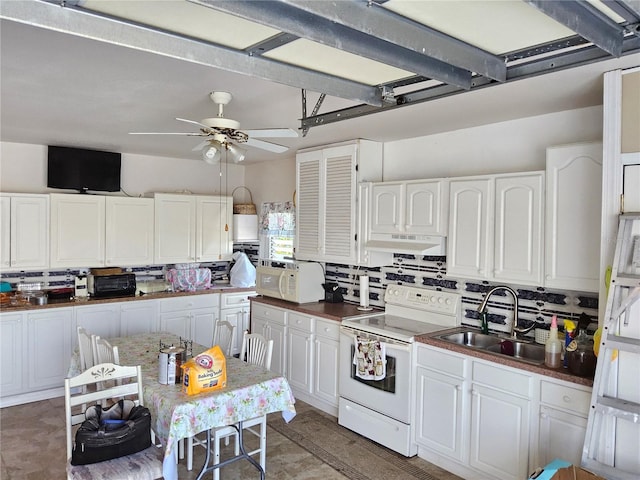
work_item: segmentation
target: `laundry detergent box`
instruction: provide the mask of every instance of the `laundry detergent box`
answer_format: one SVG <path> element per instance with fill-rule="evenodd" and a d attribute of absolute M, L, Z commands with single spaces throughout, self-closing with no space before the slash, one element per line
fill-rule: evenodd
<path fill-rule="evenodd" d="M 189 395 L 193 395 L 226 387 L 227 382 L 226 367 L 226 359 L 220 347 L 217 345 L 189 360 L 181 365 L 183 376 L 183 391 Z"/>
<path fill-rule="evenodd" d="M 560 459 L 555 459 L 542 469 L 538 469 L 528 478 L 538 480 L 607 480 L 602 477 L 594 474 L 582 468 Z"/>

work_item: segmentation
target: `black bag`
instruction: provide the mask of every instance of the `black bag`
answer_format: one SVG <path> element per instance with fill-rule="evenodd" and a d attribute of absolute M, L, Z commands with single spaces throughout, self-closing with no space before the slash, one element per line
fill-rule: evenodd
<path fill-rule="evenodd" d="M 107 409 L 103 409 L 99 405 L 88 407 L 85 413 L 86 419 L 80 426 L 77 432 L 71 461 L 71 465 L 84 465 L 114 459 L 141 451 L 151 446 L 151 416 L 149 410 L 142 406 L 136 406 L 132 400 L 121 400 Z"/>

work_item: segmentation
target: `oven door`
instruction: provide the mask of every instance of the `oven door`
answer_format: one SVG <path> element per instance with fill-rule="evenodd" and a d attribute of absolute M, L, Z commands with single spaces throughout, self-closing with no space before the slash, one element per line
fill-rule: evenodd
<path fill-rule="evenodd" d="M 400 421 L 406 424 L 410 424 L 411 372 L 411 344 L 404 343 L 349 328 L 342 326 L 340 334 L 340 356 L 339 389 L 340 396 L 365 407 Z M 354 365 L 354 356 L 356 349 L 355 335 L 371 340 L 376 340 L 385 344 L 386 368 L 386 376 L 380 380 L 364 380 L 356 376 L 356 365 Z"/>

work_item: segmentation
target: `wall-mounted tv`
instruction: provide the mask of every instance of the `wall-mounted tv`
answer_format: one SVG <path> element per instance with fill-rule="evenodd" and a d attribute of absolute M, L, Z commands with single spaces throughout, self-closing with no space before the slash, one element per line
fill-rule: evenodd
<path fill-rule="evenodd" d="M 48 162 L 47 187 L 52 188 L 77 190 L 81 192 L 94 191 L 104 191 L 111 192 L 120 191 L 121 153 L 108 152 L 68 147 L 48 146 Z"/>

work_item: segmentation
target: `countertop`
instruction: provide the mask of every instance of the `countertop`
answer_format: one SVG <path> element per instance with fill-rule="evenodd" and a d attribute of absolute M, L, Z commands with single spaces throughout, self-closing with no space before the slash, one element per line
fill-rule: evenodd
<path fill-rule="evenodd" d="M 341 321 L 345 318 L 359 316 L 370 315 L 376 313 L 382 313 L 385 311 L 380 308 L 374 308 L 370 311 L 364 311 L 358 310 L 358 305 L 350 303 L 328 303 L 323 301 L 299 304 L 264 296 L 257 296 L 250 298 L 251 302 L 255 302 L 296 311 L 302 313 L 337 321 Z"/>
<path fill-rule="evenodd" d="M 91 298 L 79 300 L 65 301 L 53 300 L 44 305 L 21 305 L 17 306 L 7 305 L 0 306 L 0 312 L 23 311 L 39 310 L 53 308 L 58 308 L 79 306 L 105 304 L 119 302 L 125 302 L 166 298 L 221 293 L 230 293 L 255 292 L 255 288 L 241 288 L 229 286 L 215 286 L 209 289 L 201 290 L 190 292 L 165 292 L 153 293 L 136 296 L 131 296 L 108 298 Z"/>
<path fill-rule="evenodd" d="M 534 365 L 514 360 L 506 356 L 497 355 L 447 342 L 435 337 L 445 334 L 449 331 L 453 332 L 459 330 L 457 328 L 434 332 L 416 337 L 416 341 L 454 352 L 459 353 L 515 368 L 573 383 L 589 387 L 593 387 L 593 379 L 577 376 L 569 372 L 565 368 L 555 369 L 549 368 L 543 365 Z"/>

